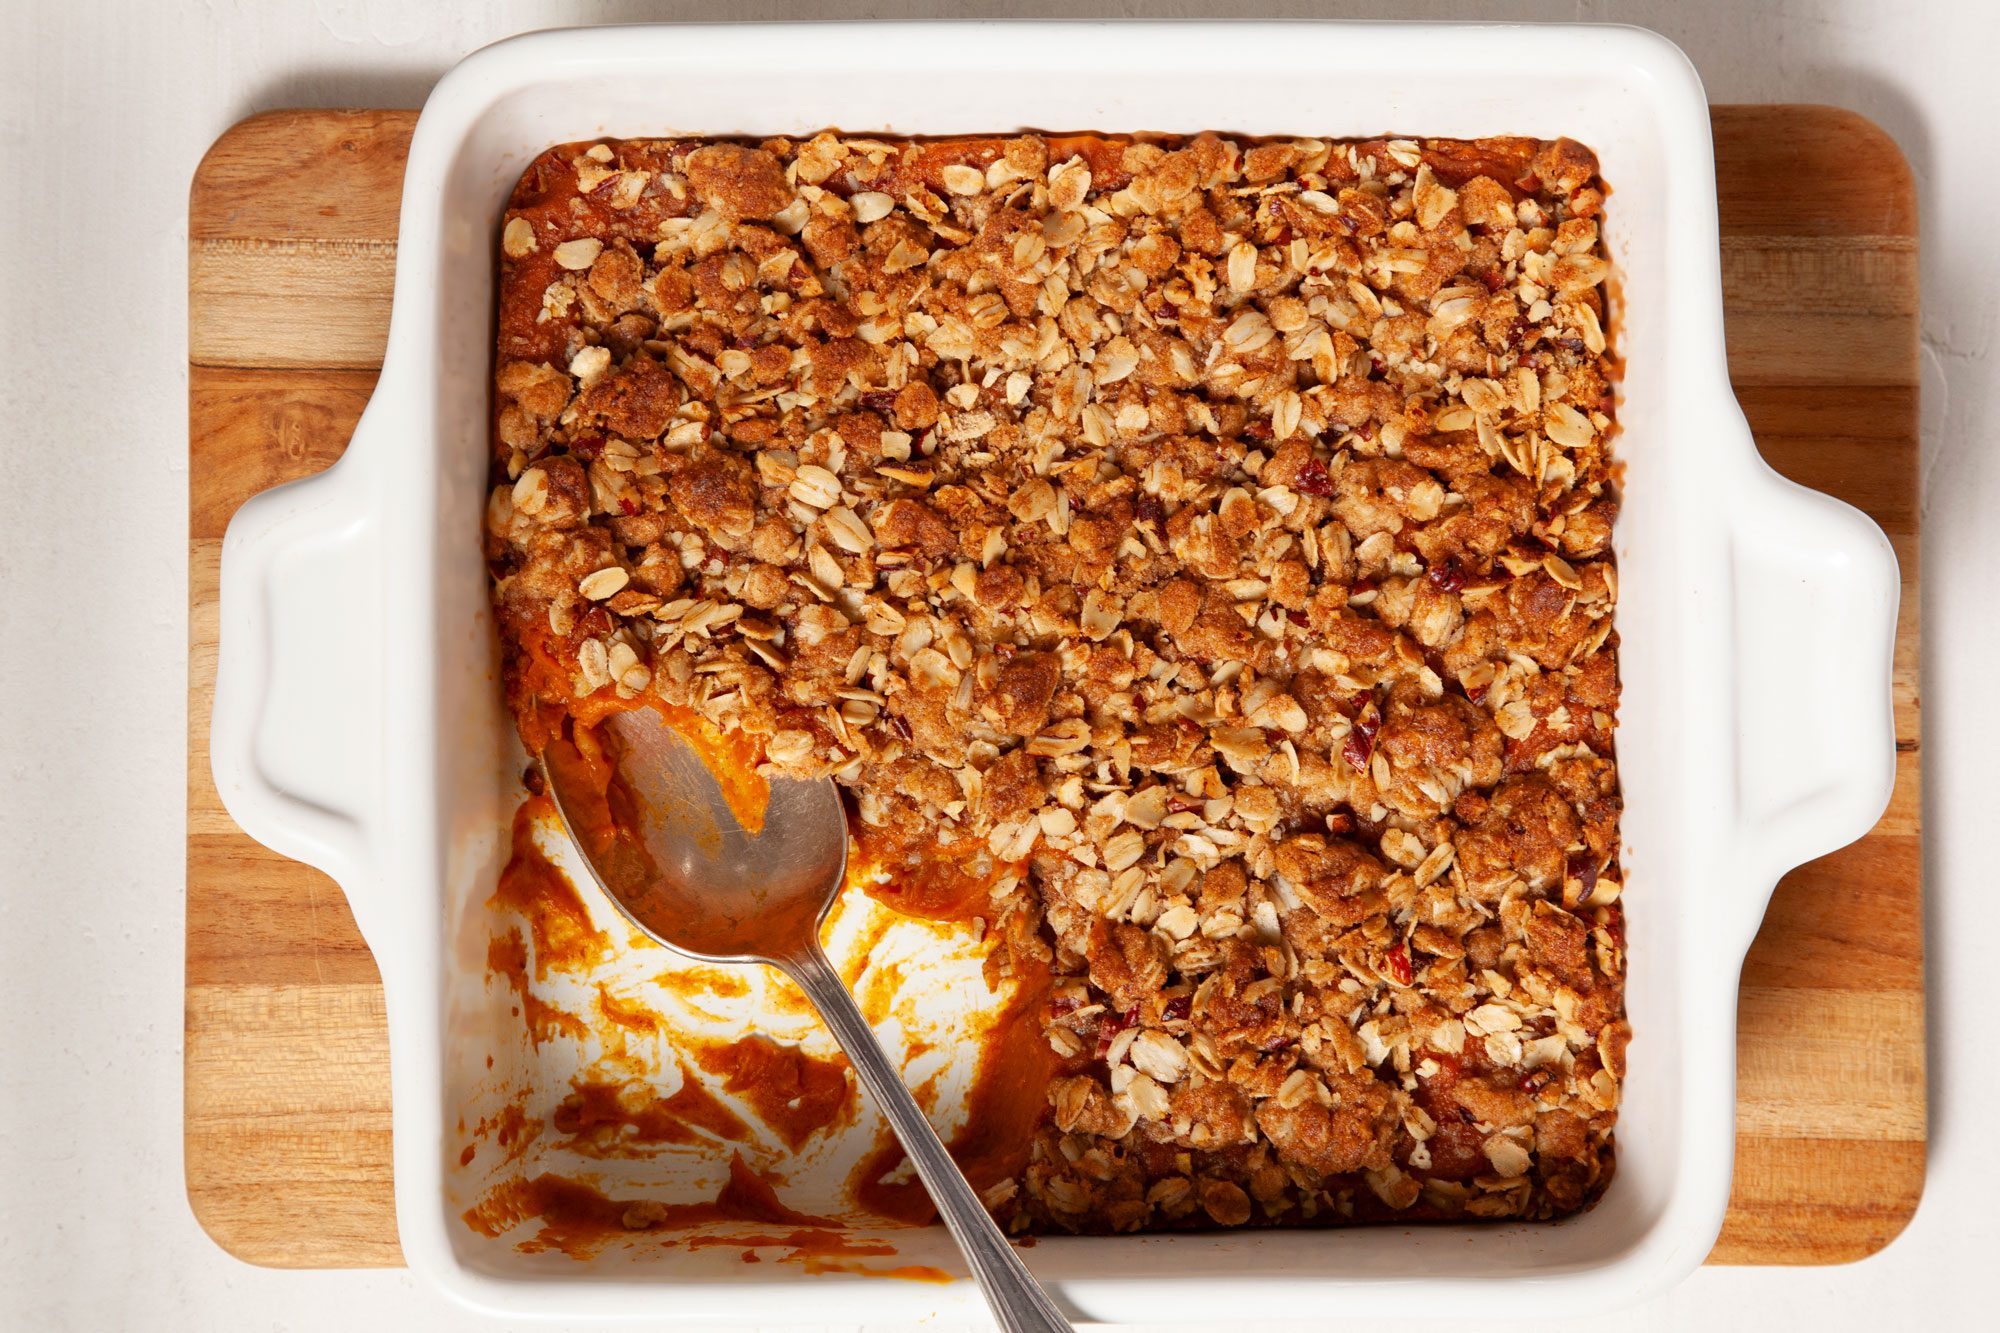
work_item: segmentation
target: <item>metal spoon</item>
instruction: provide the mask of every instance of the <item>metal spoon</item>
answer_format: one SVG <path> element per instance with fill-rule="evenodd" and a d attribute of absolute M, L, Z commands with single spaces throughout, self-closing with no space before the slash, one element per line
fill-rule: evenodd
<path fill-rule="evenodd" d="M 761 833 L 745 832 L 699 755 L 655 710 L 644 708 L 613 715 L 596 729 L 603 753 L 585 754 L 567 740 L 550 743 L 543 764 L 552 797 L 592 873 L 610 898 L 639 930 L 678 953 L 709 962 L 759 962 L 778 968 L 804 991 L 845 1052 L 873 1102 L 886 1116 L 966 1259 L 1002 1330 L 1069 1330 L 1070 1325 L 1009 1245 L 918 1106 L 819 943 L 819 926 L 843 882 L 848 836 L 843 803 L 834 782 L 774 780 Z"/>

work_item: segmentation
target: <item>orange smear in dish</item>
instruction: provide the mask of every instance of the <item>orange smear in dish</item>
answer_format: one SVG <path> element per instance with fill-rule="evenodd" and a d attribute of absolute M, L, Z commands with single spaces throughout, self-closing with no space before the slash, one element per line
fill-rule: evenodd
<path fill-rule="evenodd" d="M 566 798 L 561 820 L 601 878 L 617 885 L 643 884 L 657 877 L 658 871 L 647 848 L 635 832 L 639 825 L 633 799 L 594 728 L 578 723 L 569 739 L 551 739 L 541 758 Z M 537 796 L 524 803 L 523 810 L 547 800 L 546 809 L 553 812 L 553 800 Z"/>
<path fill-rule="evenodd" d="M 895 1256 L 898 1252 L 894 1246 L 884 1243 L 851 1240 L 839 1231 L 806 1228 L 780 1235 L 704 1235 L 691 1238 L 687 1243 L 690 1249 L 717 1247 L 782 1247 L 790 1252 L 780 1256 L 780 1262 L 796 1262 L 809 1274 L 841 1273 L 936 1283 L 955 1281 L 954 1275 L 931 1265 L 880 1266 L 851 1260 Z M 743 1263 L 764 1262 L 756 1248 L 745 1248 L 740 1257 Z"/>
<path fill-rule="evenodd" d="M 640 1004 L 617 996 L 604 983 L 598 983 L 595 1007 L 599 1015 L 608 1022 L 626 1030 L 651 1035 L 658 1035 L 666 1031 L 666 1024 L 663 1017 Z"/>
<path fill-rule="evenodd" d="M 745 1246 L 750 1247 L 785 1247 L 795 1252 L 786 1258 L 850 1256 L 855 1257 L 877 1257 L 897 1254 L 895 1247 L 883 1243 L 853 1241 L 837 1230 L 815 1229 L 799 1229 L 780 1235 L 721 1235 L 692 1237 L 687 1244 L 690 1249 Z"/>
<path fill-rule="evenodd" d="M 719 1195 L 715 1206 L 728 1218 L 807 1227 L 838 1227 L 837 1223 L 830 1219 L 802 1213 L 783 1205 L 771 1184 L 749 1167 L 739 1153 L 732 1155 L 729 1180 Z"/>
<path fill-rule="evenodd" d="M 489 903 L 518 912 L 529 924 L 534 946 L 534 975 L 544 979 L 552 969 L 585 969 L 606 960 L 612 950 L 611 940 L 595 926 L 585 901 L 566 875 L 546 857 L 534 838 L 535 821 L 555 816 L 554 804 L 547 796 L 533 796 L 524 801 L 514 815 L 511 831 L 511 854 Z"/>
<path fill-rule="evenodd" d="M 671 992 L 686 997 L 740 998 L 750 994 L 750 985 L 741 975 L 716 968 L 690 965 L 658 974 L 653 979 L 654 983 Z"/>
<path fill-rule="evenodd" d="M 884 1268 L 844 1262 L 807 1253 L 800 1261 L 807 1274 L 817 1275 L 831 1273 L 856 1274 L 941 1284 L 956 1280 L 953 1274 L 930 1265 L 902 1265 Z"/>
<path fill-rule="evenodd" d="M 514 1012 L 525 1020 L 531 1044 L 538 1048 L 542 1042 L 559 1033 L 581 1041 L 588 1030 L 582 1019 L 543 1000 L 532 992 L 528 978 L 527 947 L 520 931 L 509 929 L 505 935 L 488 941 L 487 966 L 489 971 L 504 978 L 517 997 Z"/>
<path fill-rule="evenodd" d="M 498 1237 L 529 1220 L 541 1223 L 536 1234 L 517 1245 L 525 1253 L 556 1251 L 578 1259 L 588 1258 L 613 1240 L 638 1233 L 676 1232 L 725 1220 L 808 1228 L 835 1227 L 831 1220 L 800 1213 L 783 1205 L 771 1185 L 750 1168 L 739 1153 L 731 1158 L 729 1179 L 714 1201 L 694 1204 L 662 1204 L 650 1201 L 613 1199 L 585 1181 L 553 1173 L 503 1182 L 461 1215 L 467 1226 L 483 1236 Z M 683 1238 L 670 1235 L 664 1238 L 669 1245 Z"/>
<path fill-rule="evenodd" d="M 513 1161 L 524 1153 L 540 1135 L 543 1129 L 543 1120 L 527 1116 L 523 1098 L 518 1098 L 503 1106 L 495 1115 L 480 1120 L 469 1136 L 474 1142 L 467 1143 L 461 1154 L 461 1165 L 469 1164 L 476 1154 L 478 1143 L 491 1140 L 501 1147 L 503 1162 Z M 465 1131 L 461 1120 L 460 1131 Z"/>
<path fill-rule="evenodd" d="M 751 1137 L 747 1124 L 689 1073 L 683 1071 L 681 1086 L 671 1096 L 659 1097 L 644 1080 L 610 1083 L 579 1077 L 571 1081 L 572 1091 L 552 1114 L 554 1128 L 573 1139 L 571 1146 L 598 1156 L 620 1156 L 627 1145 L 689 1144 L 707 1141 L 706 1136 L 741 1142 Z"/>
<path fill-rule="evenodd" d="M 795 1150 L 817 1131 L 846 1118 L 855 1101 L 844 1060 L 814 1058 L 796 1048 L 757 1034 L 727 1044 L 703 1046 L 696 1058 L 704 1070 L 724 1076 L 723 1089 L 744 1099 L 757 1116 Z"/>
<path fill-rule="evenodd" d="M 946 1146 L 975 1190 L 982 1191 L 1018 1174 L 1026 1164 L 1033 1136 L 1047 1112 L 1047 1087 L 1055 1069 L 1055 1055 L 1041 1033 L 1051 983 L 1045 972 L 1023 979 L 1019 989 L 983 1035 L 979 1070 L 967 1097 L 967 1120 Z M 859 1205 L 880 1216 L 916 1225 L 933 1222 L 937 1212 L 919 1180 L 885 1181 L 906 1159 L 901 1145 L 890 1139 L 864 1158 L 848 1178 L 848 1190 Z"/>

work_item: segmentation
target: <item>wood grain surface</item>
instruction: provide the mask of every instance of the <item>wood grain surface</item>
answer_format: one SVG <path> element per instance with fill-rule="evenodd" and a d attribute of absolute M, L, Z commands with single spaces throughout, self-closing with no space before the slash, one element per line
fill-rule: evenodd
<path fill-rule="evenodd" d="M 341 453 L 373 384 L 386 332 L 403 164 L 415 112 L 302 110 L 264 114 L 229 130 L 198 167 L 190 197 L 190 591 L 185 1134 L 188 1197 L 203 1226 L 228 1251 L 258 1265 L 326 1267 L 400 1264 L 393 1210 L 386 1036 L 378 972 L 334 883 L 251 842 L 222 810 L 209 775 L 207 736 L 215 661 L 217 563 L 227 518 L 255 491 L 323 469 Z M 1879 1250 L 1907 1224 L 1923 1187 L 1926 1130 L 1917 673 L 1917 228 L 1910 172 L 1894 144 L 1869 121 L 1822 107 L 1720 107 L 1715 112 L 1730 364 L 1740 398 L 1765 456 L 1789 476 L 1862 506 L 1889 532 L 1902 564 L 1904 598 L 1895 665 L 1899 775 L 1890 809 L 1868 838 L 1786 877 L 1746 963 L 1742 983 L 1737 1171 L 1730 1211 L 1711 1263 L 1821 1264 L 1849 1261 Z"/>

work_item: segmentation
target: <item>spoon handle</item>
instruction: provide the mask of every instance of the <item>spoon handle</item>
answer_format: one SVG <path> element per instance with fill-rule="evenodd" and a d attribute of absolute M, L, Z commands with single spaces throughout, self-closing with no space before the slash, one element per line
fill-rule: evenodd
<path fill-rule="evenodd" d="M 965 1257 L 1000 1327 L 1008 1333 L 1067 1333 L 1072 1328 L 1002 1234 L 908 1090 L 836 970 L 815 942 L 803 957 L 786 960 L 779 965 L 803 989 L 833 1033 L 877 1108 L 886 1116 Z"/>

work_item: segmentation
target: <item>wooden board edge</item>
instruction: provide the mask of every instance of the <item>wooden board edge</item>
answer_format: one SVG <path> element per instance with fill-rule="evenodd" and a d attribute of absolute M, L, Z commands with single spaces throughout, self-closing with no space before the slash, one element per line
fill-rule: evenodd
<path fill-rule="evenodd" d="M 285 1232 L 268 1223 L 234 1220 L 234 1211 L 222 1206 L 227 1194 L 227 1186 L 197 1187 L 190 1183 L 184 1194 L 201 1232 L 218 1248 L 233 1259 L 256 1268 L 283 1271 L 388 1270 L 408 1267 L 407 1257 L 391 1226 L 385 1240 L 368 1241 L 352 1237 L 303 1238 L 295 1232 Z"/>
<path fill-rule="evenodd" d="M 218 160 L 226 155 L 240 152 L 247 144 L 284 126 L 304 121 L 319 121 L 336 112 L 334 108 L 280 108 L 255 112 L 225 129 L 204 151 L 190 178 L 186 210 L 191 225 L 189 229 L 191 247 L 198 239 L 198 229 L 192 224 L 201 212 L 200 192 L 209 187 L 209 178 L 214 175 Z"/>
<path fill-rule="evenodd" d="M 1830 103 L 1803 102 L 1799 103 L 1731 103 L 1711 104 L 1711 122 L 1725 120 L 1735 123 L 1795 116 L 1814 120 L 1818 129 L 1836 128 L 1851 135 L 1872 154 L 1871 170 L 1888 170 L 1894 177 L 1892 192 L 1908 196 L 1914 222 L 1917 197 L 1915 176 L 1907 155 L 1892 134 L 1878 122 L 1860 111 Z M 1913 225 L 1908 234 L 1914 236 L 1917 228 Z"/>
<path fill-rule="evenodd" d="M 1752 132 L 1763 137 L 1809 132 L 1818 138 L 1839 140 L 1838 173 L 1846 178 L 1883 178 L 1884 186 L 1879 192 L 1884 207 L 1876 226 L 1862 229 L 1876 234 L 1916 239 L 1919 230 L 1918 201 L 1913 170 L 1902 148 L 1885 128 L 1857 110 L 1825 103 L 1731 103 L 1709 107 L 1712 138 L 1719 140 Z M 1771 189 L 1779 190 L 1795 226 L 1798 215 L 1789 181 L 1754 181 L 1736 201 L 1737 207 L 1755 216 L 1772 198 Z M 1723 235 L 1766 234 L 1769 228 L 1736 222 L 1723 218 Z M 1785 234 L 1815 234 L 1810 222 L 1805 231 Z M 1718 155 L 1718 187 L 1722 180 Z"/>
<path fill-rule="evenodd" d="M 378 984 L 349 981 L 312 985 L 215 983 L 194 987 L 188 1001 L 187 1064 L 192 1074 L 184 1099 L 183 1142 L 189 1207 L 219 1248 L 246 1262 L 268 1267 L 393 1266 L 402 1262 L 393 1183 L 393 1126 L 383 994 Z M 232 1081 L 231 1071 L 272 1069 L 271 1080 Z"/>
<path fill-rule="evenodd" d="M 200 192 L 209 186 L 222 158 L 254 150 L 262 142 L 284 139 L 292 128 L 304 125 L 323 133 L 329 121 L 377 119 L 385 124 L 406 124 L 412 132 L 421 111 L 407 108 L 303 107 L 271 109 L 254 113 L 226 128 L 204 151 L 190 176 L 187 204 L 190 246 L 208 235 L 220 234 L 206 231 L 197 224 L 204 214 Z"/>
<path fill-rule="evenodd" d="M 1743 1151 L 1765 1145 L 1794 1152 L 1802 1148 L 1850 1149 L 1861 1145 L 1854 1141 L 1739 1139 L 1737 1175 L 1724 1225 L 1703 1265 L 1707 1266 L 1809 1268 L 1851 1265 L 1880 1253 L 1902 1236 L 1920 1208 L 1928 1176 L 1928 1140 L 1881 1140 L 1864 1146 L 1893 1158 L 1890 1169 L 1898 1179 L 1915 1181 L 1907 1193 L 1876 1205 L 1849 1199 L 1816 1203 L 1798 1203 L 1782 1199 L 1743 1197 Z M 1793 1230 L 1800 1238 L 1788 1241 L 1771 1236 L 1773 1229 Z"/>
<path fill-rule="evenodd" d="M 365 1242 L 352 1239 L 326 1240 L 321 1247 L 294 1234 L 276 1234 L 271 1226 L 236 1221 L 234 1211 L 220 1206 L 231 1188 L 226 1185 L 199 1185 L 191 1179 L 184 1179 L 183 1195 L 198 1226 L 211 1243 L 232 1258 L 256 1268 L 295 1271 L 407 1268 L 407 1258 L 391 1226 L 387 1241 Z M 193 1151 L 193 1136 L 183 1127 L 184 1151 Z"/>

